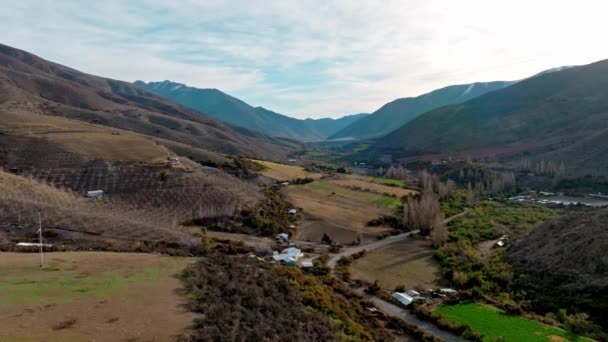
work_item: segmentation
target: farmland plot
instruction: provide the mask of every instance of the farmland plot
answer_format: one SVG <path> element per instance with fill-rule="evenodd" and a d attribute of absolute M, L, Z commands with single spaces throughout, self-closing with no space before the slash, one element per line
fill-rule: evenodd
<path fill-rule="evenodd" d="M 369 253 L 353 262 L 350 269 L 353 279 L 359 279 L 372 282 L 378 280 L 381 286 L 389 291 L 400 285 L 411 287 L 419 286 L 424 288 L 433 287 L 436 281 L 439 277 L 439 267 L 437 263 L 433 258 L 433 251 L 429 246 L 427 241 L 415 239 L 408 239 L 390 245 Z"/>
<path fill-rule="evenodd" d="M 178 293 L 182 285 L 176 275 L 194 260 L 186 258 L 175 258 L 151 254 L 79 252 L 75 253 L 46 253 L 47 264 L 45 268 L 38 267 L 38 254 L 0 253 L 0 340 L 37 341 L 43 340 L 58 341 L 84 341 L 147 340 L 171 340 L 190 326 L 194 316 L 181 306 L 188 301 Z"/>
<path fill-rule="evenodd" d="M 266 161 L 256 160 L 252 160 L 264 166 L 266 168 L 261 173 L 265 176 L 278 181 L 287 181 L 298 178 L 302 178 L 309 177 L 315 179 L 321 178 L 321 173 L 312 173 L 305 170 L 301 167 L 293 165 L 289 165 L 277 163 Z"/>

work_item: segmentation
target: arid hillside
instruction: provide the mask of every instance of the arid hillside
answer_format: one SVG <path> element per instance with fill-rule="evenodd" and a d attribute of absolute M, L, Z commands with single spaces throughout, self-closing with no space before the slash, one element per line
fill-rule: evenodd
<path fill-rule="evenodd" d="M 218 152 L 270 158 L 281 158 L 297 145 L 291 141 L 274 138 L 241 128 L 235 128 L 211 119 L 205 115 L 171 102 L 129 83 L 90 75 L 50 62 L 28 53 L 5 45 L 0 45 L 0 121 L 5 122 L 8 115 L 40 114 L 48 116 L 74 119 L 82 122 L 127 130 Z M 64 123 L 54 120 L 54 126 L 63 127 Z"/>
<path fill-rule="evenodd" d="M 581 288 L 592 286 L 604 287 L 608 286 L 608 260 L 605 249 L 608 244 L 608 210 L 604 209 L 593 213 L 572 213 L 546 223 L 532 230 L 529 235 L 514 244 L 507 253 L 508 258 L 516 265 L 527 271 L 560 277 L 563 281 L 562 286 Z"/>

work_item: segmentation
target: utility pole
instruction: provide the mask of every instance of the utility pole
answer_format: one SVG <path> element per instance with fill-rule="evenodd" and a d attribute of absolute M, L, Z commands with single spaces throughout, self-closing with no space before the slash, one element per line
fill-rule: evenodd
<path fill-rule="evenodd" d="M 40 267 L 44 267 L 43 245 L 42 238 L 42 229 L 41 218 L 41 214 L 42 213 L 38 212 L 38 216 L 39 228 L 38 232 L 39 234 L 39 242 L 40 262 Z"/>

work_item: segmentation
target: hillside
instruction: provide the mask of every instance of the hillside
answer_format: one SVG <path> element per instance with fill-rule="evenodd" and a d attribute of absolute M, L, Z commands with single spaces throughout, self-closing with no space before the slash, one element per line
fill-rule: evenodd
<path fill-rule="evenodd" d="M 256 132 L 233 128 L 209 118 L 197 112 L 166 100 L 152 93 L 128 83 L 90 75 L 45 60 L 26 52 L 0 44 L 0 119 L 12 114 L 33 113 L 56 117 L 68 118 L 88 123 L 123 129 L 140 133 L 222 153 L 241 154 L 271 157 L 275 158 L 287 155 L 291 149 L 297 146 L 294 142 L 273 138 Z"/>
<path fill-rule="evenodd" d="M 362 118 L 365 114 L 350 115 L 339 119 L 310 119 L 302 120 L 289 117 L 269 110 L 262 107 L 254 107 L 217 89 L 200 89 L 169 81 L 145 83 L 137 80 L 134 84 L 192 109 L 205 113 L 214 118 L 225 122 L 229 124 L 250 129 L 274 136 L 290 138 L 305 141 L 323 140 L 343 128 Z"/>
<path fill-rule="evenodd" d="M 507 257 L 516 265 L 529 272 L 549 274 L 555 277 L 560 277 L 563 281 L 562 286 L 566 287 L 583 288 L 591 286 L 608 287 L 608 261 L 605 256 L 605 247 L 608 243 L 608 209 L 603 209 L 592 213 L 572 213 L 546 223 L 534 229 L 524 238 L 516 243 L 508 250 Z"/>
<path fill-rule="evenodd" d="M 524 153 L 529 157 L 564 162 L 569 171 L 586 172 L 590 169 L 599 170 L 606 166 L 608 150 L 605 143 L 608 138 L 608 94 L 605 90 L 608 85 L 608 59 L 588 65 L 570 68 L 530 78 L 506 88 L 492 92 L 458 105 L 447 106 L 426 113 L 385 137 L 378 140 L 372 150 L 378 153 L 387 153 L 397 157 L 447 153 L 466 155 L 499 155 L 505 153 Z"/>
<path fill-rule="evenodd" d="M 397 129 L 418 116 L 423 113 L 446 105 L 452 104 L 461 103 L 486 93 L 506 87 L 514 82 L 500 81 L 495 82 L 477 83 L 450 86 L 436 90 L 426 94 L 421 95 L 417 97 L 401 98 L 386 104 L 372 114 L 353 123 L 331 136 L 331 139 L 351 138 L 360 139 L 376 137 L 385 135 Z"/>

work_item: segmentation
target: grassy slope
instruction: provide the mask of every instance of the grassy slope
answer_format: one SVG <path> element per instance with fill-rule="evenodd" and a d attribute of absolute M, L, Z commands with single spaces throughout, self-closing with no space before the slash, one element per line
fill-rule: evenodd
<path fill-rule="evenodd" d="M 545 325 L 519 316 L 508 315 L 493 307 L 488 305 L 476 303 L 467 303 L 449 306 L 441 306 L 436 312 L 450 320 L 469 325 L 475 330 L 484 335 L 484 341 L 495 341 L 501 337 L 506 341 L 529 342 L 537 342 L 556 341 L 556 339 L 551 339 L 552 336 L 558 336 L 569 341 L 588 341 L 590 340 L 572 335 L 563 330 Z"/>

